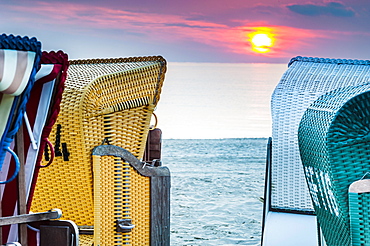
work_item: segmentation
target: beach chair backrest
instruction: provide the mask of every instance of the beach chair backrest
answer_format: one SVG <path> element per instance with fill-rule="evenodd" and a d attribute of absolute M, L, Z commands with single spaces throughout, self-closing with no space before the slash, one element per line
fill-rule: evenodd
<path fill-rule="evenodd" d="M 369 245 L 370 231 L 368 225 L 369 213 L 366 209 L 370 202 L 368 193 L 359 194 L 349 190 L 351 184 L 361 179 L 369 172 L 370 160 L 369 136 L 370 128 L 370 84 L 364 84 L 359 86 L 350 86 L 337 89 L 323 95 L 313 102 L 305 112 L 300 123 L 298 134 L 299 146 L 305 175 L 312 199 L 317 218 L 327 245 L 341 245 L 345 246 L 356 245 Z M 354 216 L 352 223 L 353 227 L 350 226 L 350 207 Z M 360 208 L 365 210 L 361 216 L 355 210 Z"/>
<path fill-rule="evenodd" d="M 306 109 L 320 96 L 332 90 L 343 87 L 353 85 L 359 85 L 367 83 L 370 79 L 369 74 L 370 70 L 368 61 L 366 61 L 296 57 L 291 60 L 288 69 L 283 75 L 272 96 L 272 142 L 271 193 L 271 208 L 277 210 L 305 212 L 313 212 L 313 207 L 305 179 L 298 146 L 298 129 L 299 123 Z"/>

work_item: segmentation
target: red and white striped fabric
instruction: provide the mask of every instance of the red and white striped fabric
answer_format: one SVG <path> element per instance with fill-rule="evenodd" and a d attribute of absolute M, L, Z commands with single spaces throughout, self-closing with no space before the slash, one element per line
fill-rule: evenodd
<path fill-rule="evenodd" d="M 3 119 L 8 119 L 11 113 L 11 109 L 14 101 L 14 97 L 19 96 L 24 90 L 28 83 L 31 74 L 35 59 L 36 53 L 31 51 L 20 51 L 16 50 L 0 49 L 0 114 Z M 8 120 L 0 120 L 0 136 L 3 135 L 7 125 Z"/>
<path fill-rule="evenodd" d="M 0 69 L 0 87 L 0 92 L 11 95 L 16 96 L 20 95 L 23 91 L 27 84 L 29 79 L 34 62 L 35 56 L 35 52 L 14 50 L 0 49 Z"/>

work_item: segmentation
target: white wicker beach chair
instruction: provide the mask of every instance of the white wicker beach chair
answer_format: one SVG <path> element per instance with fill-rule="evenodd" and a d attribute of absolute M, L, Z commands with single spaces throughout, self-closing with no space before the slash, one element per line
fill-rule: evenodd
<path fill-rule="evenodd" d="M 284 220 L 284 214 L 299 214 L 309 218 L 309 222 L 312 228 L 311 233 L 317 234 L 316 220 L 310 196 L 305 179 L 298 146 L 298 129 L 299 123 L 306 109 L 321 95 L 335 89 L 350 85 L 359 85 L 368 83 L 370 76 L 370 62 L 366 61 L 316 58 L 296 57 L 290 61 L 288 70 L 283 75 L 272 96 L 272 138 L 271 153 L 268 163 L 268 172 L 266 183 L 264 221 L 263 245 L 280 245 L 276 243 L 266 243 L 279 241 L 269 236 L 274 234 L 276 230 L 280 231 L 279 236 L 283 235 L 282 228 L 289 228 L 288 238 L 283 239 L 285 245 L 302 245 L 302 237 L 310 237 L 307 232 L 299 233 L 291 229 L 300 228 L 293 223 L 274 227 L 270 222 L 271 213 L 276 213 Z M 298 216 L 296 221 L 303 221 Z"/>

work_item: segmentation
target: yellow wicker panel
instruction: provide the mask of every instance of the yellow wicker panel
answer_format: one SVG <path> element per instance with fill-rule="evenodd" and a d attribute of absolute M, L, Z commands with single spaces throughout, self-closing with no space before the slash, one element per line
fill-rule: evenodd
<path fill-rule="evenodd" d="M 133 219 L 133 224 L 137 226 L 132 230 L 131 240 L 133 245 L 138 246 L 146 246 L 150 245 L 150 178 L 142 176 L 135 170 L 131 166 L 130 170 L 131 176 L 131 198 L 132 208 L 131 215 Z"/>
<path fill-rule="evenodd" d="M 79 246 L 92 246 L 94 241 L 93 236 L 91 235 L 79 235 Z"/>
<path fill-rule="evenodd" d="M 130 241 L 130 233 L 126 233 L 116 232 L 116 221 L 122 219 L 131 219 L 130 211 L 131 209 L 130 202 L 130 181 L 129 164 L 123 163 L 121 159 L 110 156 L 97 156 L 93 155 L 94 175 L 94 205 L 95 209 L 94 214 L 94 241 L 95 245 L 104 246 L 114 246 L 132 243 Z"/>
<path fill-rule="evenodd" d="M 40 171 L 31 208 L 35 212 L 48 210 L 52 208 L 60 208 L 63 212 L 63 219 L 73 220 L 78 226 L 94 226 L 94 208 L 93 193 L 97 186 L 92 187 L 94 181 L 92 169 L 91 152 L 93 148 L 100 145 L 105 138 L 112 144 L 126 149 L 140 159 L 143 154 L 151 116 L 158 100 L 164 78 L 165 62 L 161 57 L 150 57 L 148 58 L 139 58 L 104 60 L 71 61 L 65 91 L 61 105 L 61 111 L 49 139 L 59 144 L 62 151 L 62 144 L 66 143 L 69 154 L 68 161 L 63 160 L 63 157 L 57 157 L 51 166 Z M 133 222 L 136 226 L 132 233 L 133 245 L 148 245 L 150 216 L 149 209 L 149 178 L 140 176 L 136 172 L 130 171 L 131 188 L 134 182 L 134 188 L 131 192 L 131 208 L 139 207 L 141 211 L 131 213 Z M 111 179 L 113 169 L 100 170 L 101 175 L 97 182 L 105 182 Z M 112 206 L 108 193 L 101 202 L 106 202 L 106 206 Z M 145 235 L 145 239 L 137 239 L 136 234 Z M 116 161 L 112 164 L 122 168 L 121 163 Z M 108 185 L 106 193 L 112 192 L 112 188 Z M 107 237 L 112 237 L 103 232 L 98 232 Z M 62 126 L 58 135 L 58 125 Z M 114 190 L 111 197 L 113 201 Z M 111 243 L 108 245 L 120 245 Z M 112 216 L 102 214 L 101 216 Z"/>
<path fill-rule="evenodd" d="M 154 105 L 149 105 L 130 109 L 115 113 L 111 114 L 104 115 L 104 117 L 106 124 L 104 128 L 105 132 L 105 137 L 109 138 L 109 143 L 126 149 L 139 159 L 143 157 L 145 147 L 145 143 L 148 133 L 149 126 L 152 113 L 154 109 Z"/>
<path fill-rule="evenodd" d="M 94 204 L 95 208 L 94 217 L 95 221 L 94 226 L 94 241 L 96 245 L 104 246 L 128 244 L 137 245 L 150 245 L 150 178 L 141 175 L 127 163 L 123 163 L 121 159 L 110 156 L 101 156 L 93 155 L 94 175 Z M 120 219 L 130 219 L 135 226 L 130 233 L 122 233 L 116 232 L 116 226 L 115 222 Z"/>
<path fill-rule="evenodd" d="M 119 112 L 105 115 L 106 126 L 104 127 L 106 136 L 111 144 L 122 147 L 129 151 L 135 156 L 140 158 L 143 156 L 145 145 L 143 144 L 146 140 L 148 132 L 148 128 L 153 110 L 153 106 L 142 106 L 139 107 Z M 132 223 L 135 227 L 130 234 L 132 245 L 149 245 L 150 233 L 150 182 L 149 177 L 145 177 L 139 174 L 131 167 L 129 173 L 131 182 L 129 191 L 130 197 L 131 215 Z M 107 167 L 105 162 L 103 166 Z M 105 246 L 110 244 L 101 244 Z"/>

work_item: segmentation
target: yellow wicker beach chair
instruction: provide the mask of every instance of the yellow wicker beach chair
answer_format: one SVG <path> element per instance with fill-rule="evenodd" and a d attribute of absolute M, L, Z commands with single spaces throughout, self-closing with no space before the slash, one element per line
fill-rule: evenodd
<path fill-rule="evenodd" d="M 56 207 L 63 211 L 63 219 L 73 220 L 80 227 L 80 245 L 91 245 L 93 241 L 92 231 L 97 239 L 98 235 L 102 235 L 98 231 L 101 225 L 93 231 L 94 225 L 94 213 L 99 215 L 103 225 L 106 218 L 98 211 L 94 210 L 94 196 L 101 195 L 101 204 L 100 211 L 106 211 L 120 217 L 116 211 L 107 211 L 112 203 L 119 211 L 123 205 L 127 211 L 122 214 L 122 219 L 129 218 L 135 226 L 130 232 L 118 232 L 120 238 L 116 239 L 117 229 L 114 235 L 103 235 L 114 241 L 93 245 L 150 245 L 151 236 L 155 235 L 155 230 L 170 229 L 167 221 L 160 228 L 152 223 L 150 216 L 154 213 L 151 209 L 151 178 L 139 174 L 133 167 L 118 159 L 103 158 L 100 168 L 93 172 L 92 150 L 104 142 L 124 149 L 133 154 L 136 158 L 141 159 L 143 155 L 152 113 L 159 99 L 166 69 L 166 62 L 161 56 L 154 57 L 82 60 L 71 61 L 66 82 L 66 87 L 63 95 L 60 114 L 49 138 L 55 145 L 55 159 L 53 164 L 40 170 L 31 207 L 32 212 L 42 211 Z M 122 174 L 128 182 L 122 183 L 103 184 L 110 178 L 122 178 Z M 127 189 L 123 194 L 117 194 L 117 189 L 122 189 L 121 185 L 125 185 Z M 100 193 L 101 187 L 111 187 Z M 94 184 L 102 184 L 95 188 Z M 105 223 L 111 225 L 112 220 Z"/>

